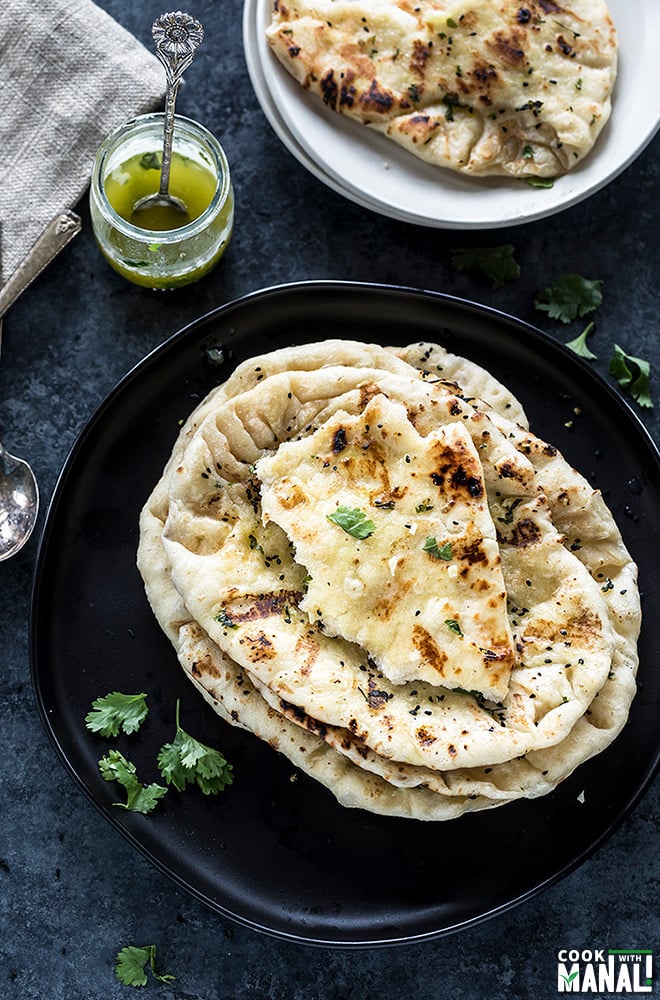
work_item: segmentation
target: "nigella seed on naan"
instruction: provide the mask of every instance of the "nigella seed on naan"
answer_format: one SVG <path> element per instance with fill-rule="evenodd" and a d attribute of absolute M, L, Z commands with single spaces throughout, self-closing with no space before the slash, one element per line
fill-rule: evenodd
<path fill-rule="evenodd" d="M 275 0 L 266 39 L 284 68 L 310 93 L 318 95 L 330 109 L 379 131 L 416 156 L 431 163 L 471 175 L 556 176 L 570 170 L 588 154 L 609 117 L 617 66 L 617 35 L 604 0 L 530 0 L 522 6 L 518 0 L 374 0 L 368 3 L 345 0 Z"/>

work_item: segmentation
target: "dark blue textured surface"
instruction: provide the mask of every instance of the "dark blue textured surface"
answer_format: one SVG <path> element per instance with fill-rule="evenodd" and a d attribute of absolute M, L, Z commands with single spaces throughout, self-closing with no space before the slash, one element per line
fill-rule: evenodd
<path fill-rule="evenodd" d="M 600 356 L 595 368 L 605 374 L 611 341 L 658 364 L 658 140 L 621 176 L 587 202 L 543 222 L 487 233 L 453 233 L 410 226 L 380 217 L 339 198 L 303 170 L 277 140 L 261 113 L 249 84 L 242 53 L 240 4 L 201 0 L 190 11 L 204 23 L 208 37 L 179 97 L 179 111 L 203 122 L 222 139 L 231 164 L 237 200 L 236 234 L 222 264 L 203 283 L 167 296 L 130 286 L 104 265 L 94 245 L 83 203 L 83 233 L 29 290 L 5 320 L 0 385 L 0 441 L 31 459 L 47 502 L 66 454 L 85 422 L 120 376 L 171 333 L 216 305 L 257 288 L 290 280 L 325 278 L 379 281 L 449 292 L 511 312 L 566 340 L 568 333 L 533 310 L 533 294 L 563 272 L 575 271 L 604 281 L 604 300 L 591 346 Z M 193 1000 L 340 1000 L 344 998 L 550 998 L 556 996 L 556 953 L 559 948 L 651 948 L 658 945 L 658 782 L 607 844 L 565 880 L 508 913 L 457 936 L 401 949 L 340 952 L 297 946 L 269 938 L 222 920 L 154 870 L 98 815 L 62 769 L 41 727 L 30 690 L 27 641 L 29 595 L 37 545 L 36 536 L 16 559 L 0 564 L 0 686 L 0 995 L 21 1000 L 112 1000 L 132 994 L 115 981 L 112 969 L 116 950 L 128 943 L 157 943 L 160 965 L 177 977 L 172 986 L 148 985 L 150 995 Z M 523 271 L 519 280 L 496 292 L 475 275 L 453 271 L 448 256 L 452 246 L 513 243 Z M 149 24 L 163 9 L 151 0 L 105 0 L 101 5 L 149 45 Z M 655 411 L 641 414 L 657 440 L 659 421 Z M 657 373 L 653 387 L 660 407 Z"/>

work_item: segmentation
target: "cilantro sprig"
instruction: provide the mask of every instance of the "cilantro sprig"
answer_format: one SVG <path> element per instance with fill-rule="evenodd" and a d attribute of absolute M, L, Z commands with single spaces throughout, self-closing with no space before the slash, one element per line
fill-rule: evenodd
<path fill-rule="evenodd" d="M 567 273 L 557 278 L 553 283 L 538 291 L 533 301 L 536 309 L 565 325 L 593 313 L 603 303 L 602 280 L 588 278 L 576 273 Z M 479 247 L 453 248 L 451 258 L 452 266 L 458 271 L 469 270 L 480 271 L 491 280 L 493 288 L 497 289 L 520 276 L 520 268 L 514 256 L 515 249 L 510 243 L 489 248 Z M 622 388 L 627 390 L 640 407 L 651 409 L 654 405 L 651 395 L 650 381 L 651 367 L 647 360 L 627 354 L 618 344 L 613 344 L 608 370 Z M 582 332 L 565 343 L 576 354 L 588 360 L 597 360 L 598 356 L 592 352 L 587 342 L 595 327 L 594 322 L 589 322 Z M 526 178 L 529 183 L 541 184 L 538 178 Z M 526 147 L 522 153 L 528 158 L 530 150 Z"/>
<path fill-rule="evenodd" d="M 143 693 L 135 694 L 125 694 L 115 691 L 103 697 L 98 698 L 92 702 L 92 710 L 85 718 L 86 727 L 91 731 L 100 734 L 105 737 L 116 737 L 121 730 L 128 735 L 137 731 L 148 714 L 148 708 L 146 702 L 147 695 Z"/>
<path fill-rule="evenodd" d="M 600 306 L 603 300 L 602 291 L 602 281 L 585 278 L 578 274 L 570 273 L 560 277 L 550 286 L 537 292 L 534 305 L 537 310 L 547 313 L 551 318 L 567 324 L 579 317 L 583 317 Z"/>
<path fill-rule="evenodd" d="M 188 785 L 197 785 L 204 794 L 213 794 L 222 790 L 233 781 L 233 769 L 220 752 L 202 744 L 182 729 L 179 720 L 180 705 L 176 703 L 176 732 L 173 742 L 162 745 L 157 759 L 160 772 L 167 783 L 182 792 Z M 87 728 L 106 737 L 117 736 L 121 730 L 128 734 L 135 733 L 148 714 L 146 694 L 126 695 L 119 692 L 112 692 L 106 696 L 95 700 L 85 720 Z M 155 783 L 144 786 L 138 778 L 136 766 L 117 749 L 111 749 L 97 763 L 103 779 L 108 782 L 115 781 L 126 790 L 126 801 L 113 803 L 118 807 L 145 814 L 151 813 L 161 798 L 167 794 L 168 788 Z"/>
<path fill-rule="evenodd" d="M 654 406 L 650 393 L 650 363 L 644 359 L 629 355 L 615 342 L 609 364 L 609 373 L 615 377 L 621 387 L 629 390 L 631 395 L 641 407 L 650 408 Z"/>
<path fill-rule="evenodd" d="M 120 950 L 116 957 L 115 976 L 122 984 L 130 986 L 145 986 L 148 980 L 147 971 L 148 966 L 153 977 L 160 982 L 165 983 L 174 981 L 175 977 L 169 974 L 160 974 L 155 969 L 156 945 L 138 946 L 129 945 Z"/>
<path fill-rule="evenodd" d="M 371 536 L 377 528 L 374 522 L 367 518 L 367 515 L 359 509 L 341 505 L 339 505 L 334 513 L 327 515 L 327 519 L 332 523 L 343 529 L 347 534 L 359 539 L 365 539 Z"/>
<path fill-rule="evenodd" d="M 514 247 L 510 244 L 505 244 L 492 247 L 473 247 L 453 248 L 451 255 L 451 264 L 458 271 L 473 270 L 481 272 L 491 281 L 493 289 L 497 290 L 506 283 L 517 279 L 520 275 L 520 267 L 514 256 Z"/>
<path fill-rule="evenodd" d="M 576 338 L 566 343 L 566 346 L 580 356 L 590 360 L 596 360 L 597 356 L 591 351 L 587 345 L 587 337 L 591 334 L 596 324 L 592 320 Z"/>
<path fill-rule="evenodd" d="M 112 804 L 126 810 L 145 814 L 149 814 L 168 791 L 166 787 L 153 783 L 146 786 L 141 783 L 138 777 L 135 765 L 116 749 L 110 749 L 107 755 L 101 758 L 98 762 L 100 773 L 104 780 L 109 782 L 115 781 L 125 789 L 127 798 L 125 802 L 116 802 Z"/>
<path fill-rule="evenodd" d="M 165 744 L 160 750 L 158 756 L 158 765 L 161 774 L 168 784 L 172 784 L 179 791 L 184 791 L 187 786 L 196 784 L 204 794 L 214 794 L 223 790 L 233 782 L 233 769 L 220 752 L 203 744 L 187 733 L 181 728 L 179 718 L 180 705 L 177 699 L 176 712 L 176 733 L 173 742 Z"/>
<path fill-rule="evenodd" d="M 452 542 L 447 542 L 440 546 L 438 545 L 437 540 L 434 536 L 428 536 L 425 541 L 423 547 L 423 551 L 427 552 L 434 558 L 445 561 L 452 561 Z"/>

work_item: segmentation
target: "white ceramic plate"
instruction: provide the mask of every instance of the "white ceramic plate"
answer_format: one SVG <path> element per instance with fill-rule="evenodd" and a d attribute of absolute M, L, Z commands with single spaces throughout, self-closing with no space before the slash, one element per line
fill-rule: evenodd
<path fill-rule="evenodd" d="M 519 180 L 505 178 L 471 179 L 420 161 L 384 137 L 328 109 L 322 102 L 302 89 L 270 52 L 264 33 L 270 20 L 271 0 L 246 0 L 244 16 L 245 52 L 252 77 L 258 68 L 261 78 L 254 90 L 271 125 L 296 158 L 328 185 L 366 207 L 415 224 L 456 229 L 493 228 L 529 222 L 563 210 L 596 192 L 628 166 L 654 136 L 660 123 L 660 92 L 656 84 L 657 40 L 660 36 L 660 3 L 656 0 L 609 0 L 609 6 L 620 36 L 619 71 L 613 99 L 612 117 L 587 160 L 547 189 L 535 188 Z"/>

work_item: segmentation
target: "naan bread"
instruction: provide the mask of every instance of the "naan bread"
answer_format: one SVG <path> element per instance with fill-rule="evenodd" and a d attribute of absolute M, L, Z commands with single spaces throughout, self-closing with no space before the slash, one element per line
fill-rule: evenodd
<path fill-rule="evenodd" d="M 573 754 L 583 739 L 592 749 L 591 755 L 599 752 L 616 737 L 625 723 L 636 688 L 635 680 L 638 664 L 637 642 L 641 624 L 641 609 L 636 566 L 625 546 L 617 525 L 600 492 L 569 464 L 556 448 L 531 433 L 525 424 L 509 421 L 505 407 L 478 403 L 485 407 L 491 419 L 522 454 L 528 457 L 534 468 L 542 490 L 549 503 L 553 522 L 562 535 L 566 547 L 577 556 L 600 587 L 607 606 L 615 642 L 611 668 L 606 684 L 590 708 L 590 717 L 579 721 L 568 743 Z M 419 344 L 396 350 L 397 355 L 418 369 L 422 378 L 429 378 L 434 371 L 442 378 L 446 362 L 446 351 L 437 345 Z M 467 368 L 463 374 L 463 389 L 469 397 L 481 393 L 486 398 L 491 398 L 480 372 L 471 373 Z M 493 399 L 500 394 L 497 387 Z"/>
<path fill-rule="evenodd" d="M 179 660 L 188 677 L 219 715 L 232 724 L 247 729 L 282 754 L 296 767 L 329 789 L 341 805 L 350 808 L 360 808 L 385 815 L 441 822 L 468 812 L 492 808 L 520 795 L 506 791 L 491 797 L 473 791 L 462 795 L 442 788 L 442 778 L 436 775 L 433 788 L 425 784 L 423 778 L 412 777 L 413 787 L 407 787 L 403 781 L 399 784 L 380 776 L 380 771 L 387 768 L 387 763 L 374 763 L 374 770 L 365 769 L 360 753 L 361 766 L 356 766 L 345 752 L 336 752 L 326 740 L 317 735 L 318 725 L 308 719 L 312 732 L 300 726 L 300 718 L 294 725 L 281 713 L 271 707 L 235 664 L 233 677 L 217 668 L 218 661 L 223 662 L 222 654 L 200 631 L 197 625 L 182 628 L 178 648 Z M 553 787 L 541 778 L 548 792 Z M 405 774 L 406 768 L 402 764 L 397 771 Z"/>
<path fill-rule="evenodd" d="M 394 815 L 436 820 L 450 818 L 472 809 L 485 809 L 514 797 L 544 795 L 582 762 L 608 746 L 624 725 L 635 689 L 636 649 L 639 615 L 636 572 L 610 514 L 599 496 L 570 468 L 556 451 L 531 436 L 520 436 L 519 445 L 539 469 L 546 466 L 557 486 L 549 499 L 553 511 L 563 512 L 571 546 L 599 582 L 617 635 L 611 668 L 603 685 L 565 739 L 547 750 L 534 751 L 515 760 L 491 766 L 435 772 L 385 761 L 373 754 L 365 764 L 366 749 L 347 731 L 327 730 L 321 738 L 318 723 L 283 702 L 277 712 L 256 690 L 245 672 L 217 647 L 194 620 L 173 585 L 162 541 L 170 478 L 195 430 L 219 401 L 290 365 L 303 367 L 307 357 L 318 367 L 341 360 L 373 363 L 380 358 L 389 370 L 392 366 L 378 347 L 336 341 L 275 352 L 241 365 L 227 382 L 204 400 L 182 428 L 168 465 L 141 513 L 138 561 L 155 615 L 176 649 L 185 672 L 218 712 L 232 724 L 246 727 L 290 758 L 292 763 L 330 788 L 342 804 Z M 451 378 L 462 367 L 463 395 L 489 397 L 495 405 L 489 416 L 505 419 L 516 400 L 480 367 L 454 358 L 435 345 L 414 345 L 402 354 L 425 372 Z M 518 424 L 504 424 L 509 434 L 522 433 Z M 575 527 L 581 532 L 581 544 L 576 544 Z M 311 725 L 312 733 L 300 729 Z"/>
<path fill-rule="evenodd" d="M 520 402 L 505 385 L 498 380 L 487 370 L 469 359 L 453 354 L 440 345 L 421 342 L 402 348 L 390 348 L 386 349 L 418 370 L 423 377 L 439 381 L 444 383 L 475 406 L 491 414 L 494 412 L 506 420 L 519 425 L 525 429 L 529 429 L 529 423 L 525 412 Z"/>
<path fill-rule="evenodd" d="M 329 108 L 379 131 L 424 161 L 472 175 L 555 176 L 567 172 L 588 154 L 610 115 L 617 64 L 617 37 L 605 0 L 530 0 L 523 5 L 517 0 L 375 0 L 274 0 L 271 26 L 267 30 L 267 39 L 276 57 L 304 88 L 319 96 Z"/>
<path fill-rule="evenodd" d="M 484 415 L 441 386 L 373 370 L 332 367 L 316 373 L 291 372 L 274 375 L 216 408 L 194 435 L 172 477 L 169 512 L 163 537 L 174 583 L 189 610 L 213 640 L 228 655 L 276 693 L 323 723 L 350 729 L 367 747 L 393 760 L 441 769 L 497 763 L 561 741 L 585 710 L 608 674 L 613 639 L 601 593 L 580 562 L 562 546 L 543 497 L 535 496 L 533 468 Z M 482 456 L 485 480 L 498 519 L 513 526 L 500 545 L 504 569 L 506 548 L 518 553 L 504 577 L 507 593 L 515 608 L 515 640 L 522 652 L 519 675 L 515 672 L 494 724 L 493 707 L 429 682 L 392 685 L 376 667 L 368 649 L 327 633 L 300 608 L 306 568 L 294 560 L 291 541 L 273 522 L 262 523 L 256 462 L 289 438 L 305 436 L 340 410 L 360 413 L 376 394 L 404 401 L 415 426 L 428 433 L 439 424 L 455 422 L 468 429 Z M 520 552 L 524 552 L 524 573 L 520 568 Z M 373 518 L 389 514 L 374 509 Z"/>
<path fill-rule="evenodd" d="M 484 810 L 521 797 L 531 798 L 547 794 L 580 763 L 604 749 L 623 727 L 635 688 L 633 673 L 627 670 L 612 671 L 592 706 L 562 743 L 548 751 L 531 753 L 525 758 L 491 767 L 434 772 L 432 784 L 427 769 L 408 768 L 370 756 L 367 761 L 374 767 L 365 767 L 365 748 L 354 747 L 360 765 L 353 764 L 346 750 L 352 734 L 319 728 L 319 724 L 284 705 L 277 712 L 260 696 L 245 672 L 219 650 L 192 619 L 171 582 L 169 568 L 161 542 L 163 523 L 156 512 L 162 506 L 164 481 L 160 481 L 142 512 L 138 559 L 149 599 L 160 625 L 172 641 L 184 672 L 223 720 L 251 732 L 282 754 L 296 767 L 328 788 L 342 805 L 395 816 L 437 821 L 454 818 L 468 811 Z"/>
<path fill-rule="evenodd" d="M 262 519 L 276 522 L 295 546 L 295 557 L 310 575 L 299 608 L 328 635 L 340 636 L 367 649 L 377 668 L 395 684 L 417 680 L 475 691 L 498 703 L 507 695 L 514 658 L 513 641 L 507 615 L 506 594 L 495 527 L 488 507 L 480 457 L 464 425 L 453 423 L 422 436 L 411 423 L 405 406 L 377 395 L 357 417 L 340 412 L 311 435 L 281 445 L 273 455 L 257 461 L 256 472 L 261 483 Z M 361 519 L 353 528 L 351 523 L 357 513 Z"/>
<path fill-rule="evenodd" d="M 515 422 L 509 419 L 506 403 L 493 406 L 483 402 L 476 403 L 522 455 L 526 456 L 534 468 L 539 490 L 548 498 L 553 522 L 564 538 L 564 544 L 583 563 L 602 590 L 627 668 L 636 671 L 637 661 L 636 645 L 639 632 L 641 615 L 636 566 L 625 546 L 618 527 L 601 494 L 578 472 L 570 466 L 558 450 L 529 431 L 526 421 Z M 446 372 L 446 351 L 436 345 L 416 344 L 396 351 L 397 356 L 419 370 L 421 378 L 445 377 Z M 463 390 L 472 401 L 483 390 L 490 397 L 479 370 L 464 369 L 462 382 Z M 496 386 L 493 400 L 499 393 Z"/>

